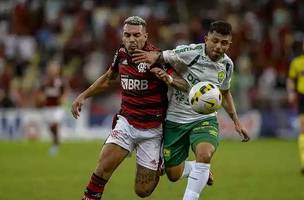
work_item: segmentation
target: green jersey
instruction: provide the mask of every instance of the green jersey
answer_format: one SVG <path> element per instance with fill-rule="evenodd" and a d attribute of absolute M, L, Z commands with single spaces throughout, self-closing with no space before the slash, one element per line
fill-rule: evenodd
<path fill-rule="evenodd" d="M 209 81 L 213 83 L 218 86 L 222 90 L 228 90 L 230 86 L 231 77 L 233 72 L 233 62 L 226 54 L 216 62 L 212 61 L 205 52 L 205 44 L 203 43 L 201 44 L 197 44 L 185 45 L 177 46 L 176 49 L 163 51 L 163 57 L 166 63 L 169 63 L 173 66 L 179 71 L 181 76 L 192 86 L 197 83 L 203 81 Z M 181 123 L 189 123 L 211 117 L 216 115 L 216 113 L 205 115 L 199 114 L 193 111 L 188 101 L 188 94 L 180 91 L 174 88 L 170 88 L 169 94 L 170 98 L 170 101 L 167 113 L 167 120 L 174 122 Z"/>

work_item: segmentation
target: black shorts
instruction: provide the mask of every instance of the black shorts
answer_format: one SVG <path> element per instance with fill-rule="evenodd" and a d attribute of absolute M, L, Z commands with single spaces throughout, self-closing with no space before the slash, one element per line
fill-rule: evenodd
<path fill-rule="evenodd" d="M 304 94 L 299 94 L 298 103 L 299 112 L 300 114 L 304 114 Z"/>

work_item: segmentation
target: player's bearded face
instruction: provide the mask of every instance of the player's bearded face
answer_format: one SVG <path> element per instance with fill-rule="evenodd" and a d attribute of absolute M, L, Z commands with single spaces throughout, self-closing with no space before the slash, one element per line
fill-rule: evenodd
<path fill-rule="evenodd" d="M 210 33 L 205 37 L 205 41 L 207 48 L 207 54 L 211 59 L 211 60 L 215 61 L 222 57 L 224 53 L 226 53 L 230 46 L 231 42 L 231 35 L 223 35 L 218 33 L 214 31 L 215 32 Z"/>
<path fill-rule="evenodd" d="M 128 51 L 129 53 L 133 53 L 135 49 L 142 49 L 144 46 L 146 42 L 148 35 L 146 32 L 145 27 L 144 27 L 141 25 L 133 25 L 125 24 L 123 28 L 123 35 L 122 40 L 124 45 Z"/>

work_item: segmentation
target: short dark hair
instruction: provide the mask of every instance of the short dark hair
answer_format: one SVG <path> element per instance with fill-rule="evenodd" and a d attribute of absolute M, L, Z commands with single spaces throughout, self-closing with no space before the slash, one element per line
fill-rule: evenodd
<path fill-rule="evenodd" d="M 215 31 L 216 32 L 223 35 L 231 35 L 232 31 L 232 28 L 230 23 L 223 21 L 215 21 L 211 23 L 208 33 L 209 32 L 211 33 Z"/>
<path fill-rule="evenodd" d="M 130 16 L 132 17 L 128 17 L 124 22 L 124 26 L 125 24 L 134 25 L 143 25 L 141 26 L 146 27 L 146 23 L 145 20 L 138 16 Z"/>

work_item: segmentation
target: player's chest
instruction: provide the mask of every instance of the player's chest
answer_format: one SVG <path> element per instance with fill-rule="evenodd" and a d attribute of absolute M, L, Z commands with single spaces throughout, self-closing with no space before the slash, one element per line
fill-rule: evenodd
<path fill-rule="evenodd" d="M 44 84 L 45 88 L 49 88 L 58 89 L 62 87 L 63 83 L 61 79 L 60 78 L 57 78 L 53 79 L 47 79 Z"/>
<path fill-rule="evenodd" d="M 152 75 L 147 64 L 145 63 L 135 64 L 131 64 L 123 63 L 119 65 L 119 72 L 120 76 L 121 86 L 123 90 L 148 90 L 150 87 L 150 85 L 155 83 L 155 79 Z"/>
<path fill-rule="evenodd" d="M 131 64 L 127 64 L 129 63 L 125 61 L 122 61 L 119 65 L 119 74 L 122 76 L 134 77 L 142 79 L 147 79 L 151 78 L 151 75 L 148 64 L 147 63 Z"/>
<path fill-rule="evenodd" d="M 197 63 L 197 64 L 190 67 L 188 69 L 184 75 L 182 76 L 189 82 L 194 85 L 195 84 L 201 81 L 209 81 L 219 86 L 223 83 L 227 75 L 226 70 L 224 64 L 211 62 L 202 62 L 202 61 Z"/>

